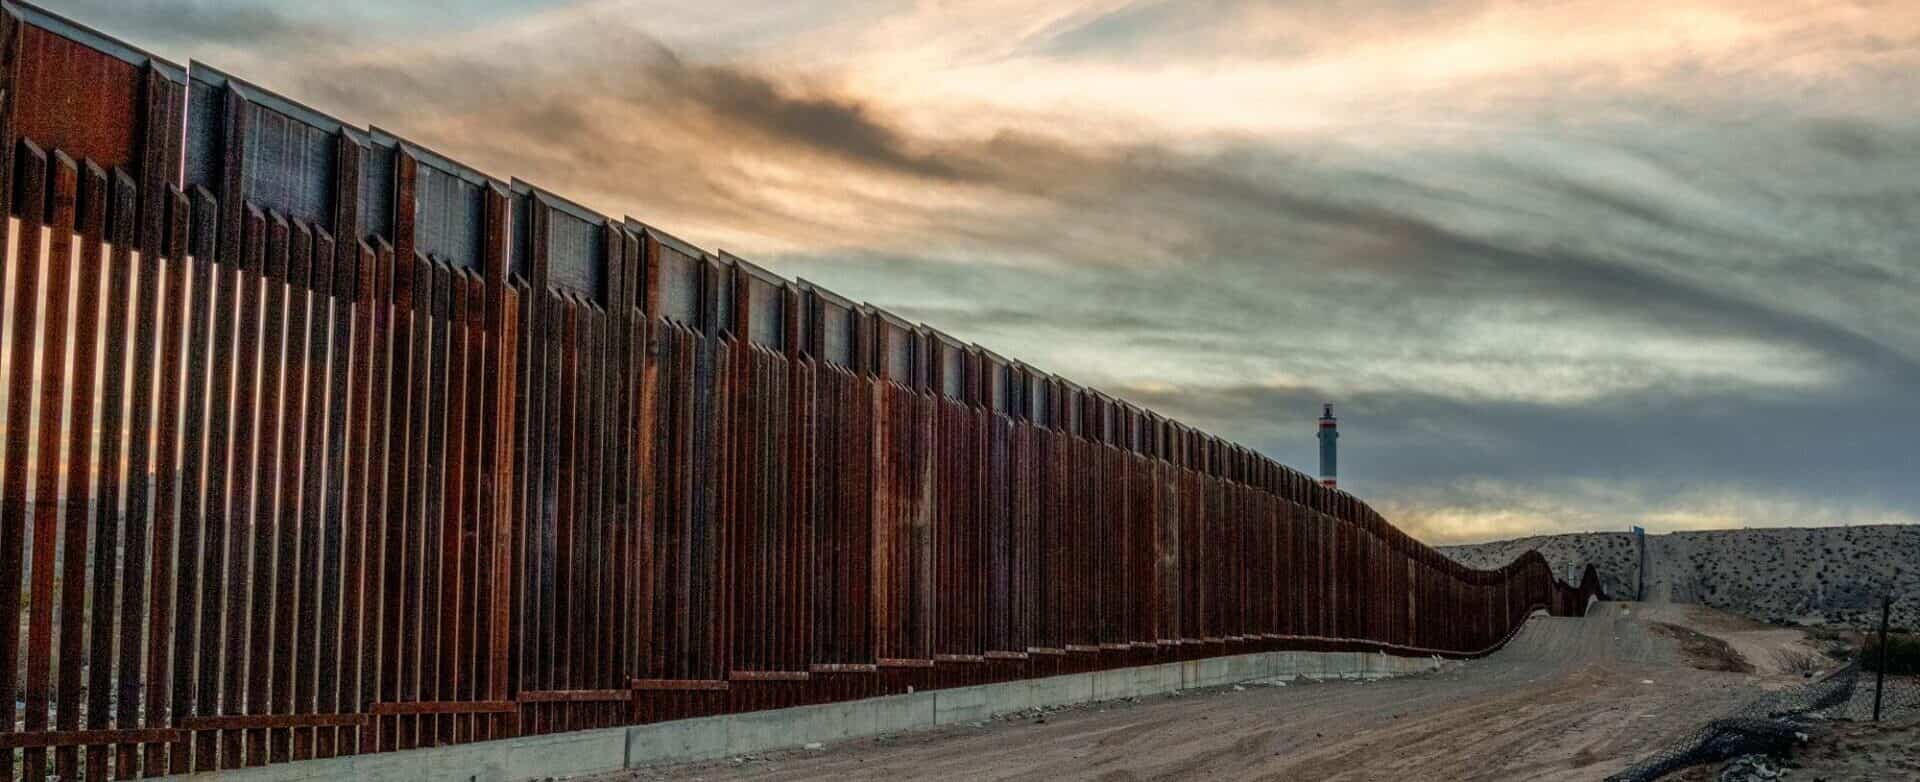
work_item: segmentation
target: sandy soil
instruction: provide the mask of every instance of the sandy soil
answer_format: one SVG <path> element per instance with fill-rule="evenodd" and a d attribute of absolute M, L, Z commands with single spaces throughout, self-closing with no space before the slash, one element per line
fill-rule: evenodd
<path fill-rule="evenodd" d="M 1887 723 L 1852 723 L 1840 725 L 1832 734 L 1819 737 L 1809 746 L 1795 753 L 1788 778 L 1837 782 L 1859 782 L 1898 779 L 1920 779 L 1920 716 Z"/>
<path fill-rule="evenodd" d="M 1718 639 L 1727 645 L 1758 673 L 1771 676 L 1800 674 L 1789 664 L 1795 658 L 1810 658 L 1829 670 L 1838 665 L 1823 654 L 1818 644 L 1809 640 L 1802 630 L 1770 625 L 1702 606 L 1681 604 L 1643 604 L 1635 607 L 1645 621 L 1679 625 Z"/>
<path fill-rule="evenodd" d="M 1455 664 L 1436 674 L 1371 683 L 1327 683 L 1217 690 L 988 722 L 974 727 L 864 740 L 724 762 L 648 769 L 599 778 L 603 781 L 667 779 L 752 780 L 1009 779 L 1056 780 L 1266 779 L 1277 780 L 1595 780 L 1619 769 L 1643 753 L 1751 698 L 1757 688 L 1800 681 L 1798 676 L 1708 672 L 1691 667 L 1673 637 L 1651 631 L 1647 612 L 1627 604 L 1601 604 L 1588 619 L 1535 618 L 1507 648 L 1484 660 Z M 1740 638 L 1747 648 L 1765 652 L 1766 639 L 1732 617 L 1693 607 L 1673 607 L 1650 618 Z"/>

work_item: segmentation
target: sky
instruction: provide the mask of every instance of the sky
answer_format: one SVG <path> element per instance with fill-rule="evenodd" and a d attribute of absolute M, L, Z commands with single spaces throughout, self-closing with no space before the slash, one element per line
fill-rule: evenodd
<path fill-rule="evenodd" d="M 1341 484 L 1423 539 L 1441 543 L 1644 525 L 1652 531 L 1750 526 L 1920 523 L 1920 13 L 1898 2 L 1373 0 L 1274 3 L 1221 0 L 754 1 L 41 0 L 42 5 L 175 61 L 202 61 L 356 124 L 380 126 L 502 178 L 519 177 L 611 215 L 629 215 L 1146 406 L 1313 472 L 1318 404 L 1332 401 L 1341 420 Z"/>

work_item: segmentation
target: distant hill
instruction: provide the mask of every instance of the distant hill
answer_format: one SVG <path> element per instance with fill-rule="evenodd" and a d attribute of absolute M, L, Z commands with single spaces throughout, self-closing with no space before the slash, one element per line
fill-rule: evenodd
<path fill-rule="evenodd" d="M 1647 601 L 1701 603 L 1763 621 L 1781 623 L 1857 625 L 1878 621 L 1879 596 L 1890 589 L 1895 597 L 1893 625 L 1920 629 L 1920 525 L 1884 525 L 1855 527 L 1771 528 L 1675 533 L 1647 536 Z M 1578 533 L 1532 537 L 1478 544 L 1438 547 L 1442 552 L 1467 565 L 1485 568 L 1509 562 L 1529 549 L 1538 549 L 1561 574 L 1594 564 L 1609 596 L 1632 600 L 1639 580 L 1640 557 L 1630 533 Z"/>
<path fill-rule="evenodd" d="M 1477 544 L 1436 547 L 1442 552 L 1462 563 L 1477 568 L 1493 568 L 1508 563 L 1530 550 L 1539 550 L 1562 580 L 1569 580 L 1569 574 L 1578 574 L 1589 564 L 1593 565 L 1600 576 L 1602 587 L 1610 598 L 1633 599 L 1639 568 L 1638 552 L 1630 533 L 1582 533 L 1574 534 L 1536 536 Z"/>

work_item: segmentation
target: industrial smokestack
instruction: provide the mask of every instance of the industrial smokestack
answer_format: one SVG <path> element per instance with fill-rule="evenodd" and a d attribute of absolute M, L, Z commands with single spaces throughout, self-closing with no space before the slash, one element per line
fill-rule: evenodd
<path fill-rule="evenodd" d="M 1327 488 L 1337 488 L 1337 420 L 1331 412 L 1331 403 L 1326 403 L 1323 408 L 1323 416 L 1319 419 L 1320 461 L 1320 483 Z"/>

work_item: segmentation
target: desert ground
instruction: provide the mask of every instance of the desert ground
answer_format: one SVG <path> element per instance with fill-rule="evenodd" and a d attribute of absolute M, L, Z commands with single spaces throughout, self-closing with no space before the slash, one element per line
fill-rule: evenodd
<path fill-rule="evenodd" d="M 1920 717 L 1909 717 L 1881 724 L 1857 723 L 1843 725 L 1832 734 L 1818 738 L 1805 750 L 1796 754 L 1786 778 L 1846 782 L 1856 780 L 1920 779 Z"/>
<path fill-rule="evenodd" d="M 1604 603 L 1585 620 L 1536 616 L 1505 649 L 1481 660 L 1450 664 L 1436 674 L 1374 682 L 1258 684 L 1009 717 L 955 729 L 863 740 L 710 763 L 650 768 L 597 778 L 597 782 L 664 779 L 765 780 L 999 779 L 1004 780 L 1312 779 L 1345 780 L 1462 779 L 1513 780 L 1597 780 L 1769 688 L 1787 687 L 1805 679 L 1770 664 L 1776 649 L 1810 650 L 1802 633 L 1771 628 L 1706 607 Z M 1677 626 L 1720 643 L 1682 643 Z M 1726 665 L 1728 650 L 1749 665 Z"/>

